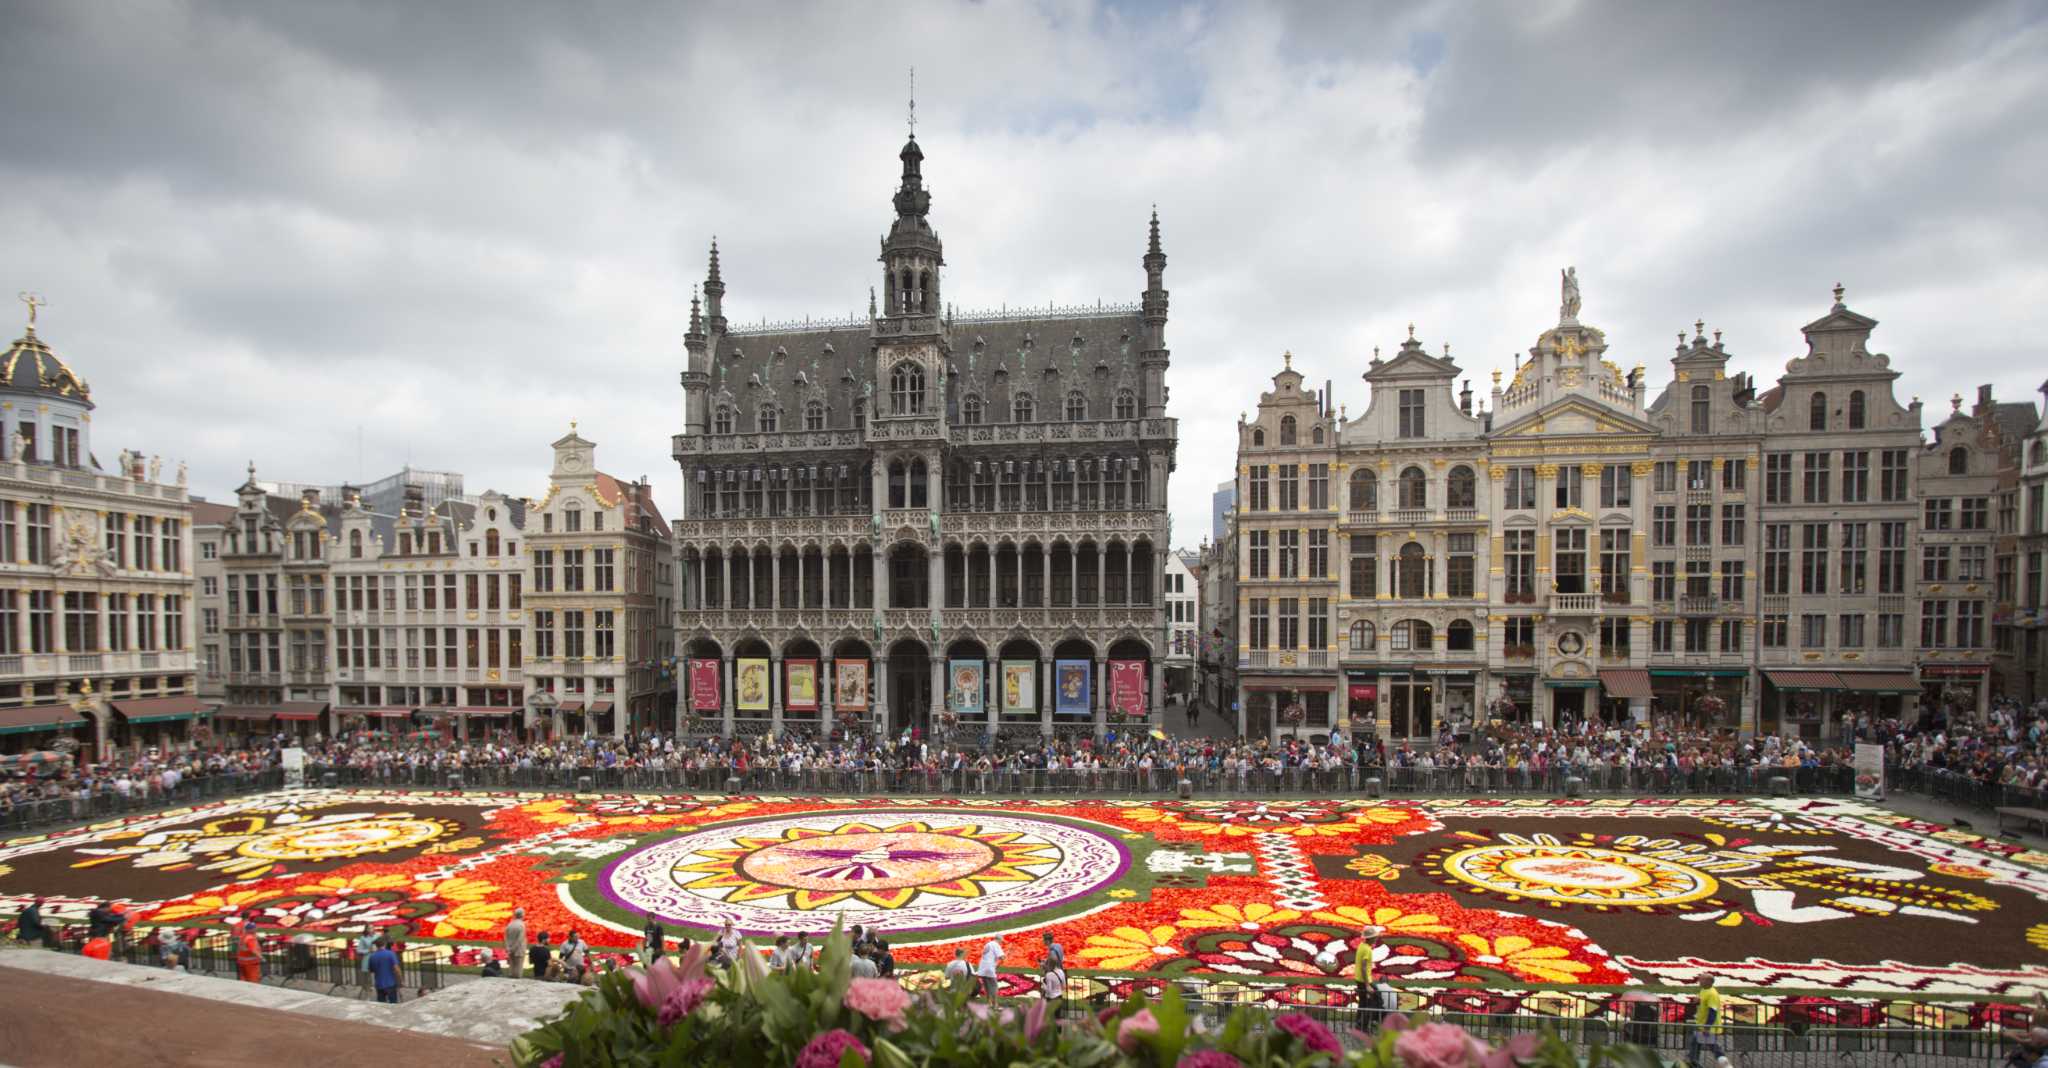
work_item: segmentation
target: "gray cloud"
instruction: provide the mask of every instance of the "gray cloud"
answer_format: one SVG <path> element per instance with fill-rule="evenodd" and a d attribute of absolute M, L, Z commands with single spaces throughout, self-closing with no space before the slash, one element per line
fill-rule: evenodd
<path fill-rule="evenodd" d="M 1433 350 L 1448 341 L 1479 389 L 1555 316 L 1557 267 L 1579 265 L 1590 319 L 1661 384 L 1672 332 L 1700 316 L 1724 330 L 1738 369 L 1774 376 L 1840 280 L 1905 374 L 1899 390 L 1934 401 L 1987 380 L 2007 399 L 2032 399 L 2048 317 L 2047 217 L 2035 187 L 2048 165 L 2048 4 L 1665 4 L 1104 5 L 801 5 L 236 4 L 158 0 L 125 5 L 17 4 L 0 44 L 8 284 L 52 297 L 42 333 L 94 384 L 102 459 L 125 446 L 192 458 L 197 488 L 220 498 L 253 456 L 268 476 L 315 481 L 382 474 L 402 463 L 465 470 L 473 487 L 537 492 L 551 439 L 574 417 L 620 476 L 653 475 L 670 511 L 678 501 L 667 437 L 680 427 L 681 335 L 710 234 L 720 235 L 734 320 L 841 315 L 864 308 L 902 136 L 905 67 L 918 66 L 920 133 L 949 260 L 948 297 L 963 307 L 1137 298 L 1146 210 L 1160 203 L 1171 262 L 1174 409 L 1184 429 L 1173 503 L 1183 544 L 1207 533 L 1207 493 L 1231 468 L 1229 429 L 1291 348 L 1299 367 L 1357 412 L 1372 345 L 1395 346 L 1411 320 Z"/>

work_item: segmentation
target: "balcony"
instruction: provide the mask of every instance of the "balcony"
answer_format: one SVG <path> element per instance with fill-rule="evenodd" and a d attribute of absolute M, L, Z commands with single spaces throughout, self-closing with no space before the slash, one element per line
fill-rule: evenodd
<path fill-rule="evenodd" d="M 98 654 L 75 654 L 66 656 L 66 666 L 68 671 L 75 672 L 97 672 L 103 670 L 104 658 Z"/>
<path fill-rule="evenodd" d="M 1445 513 L 1447 521 L 1454 523 L 1467 523 L 1478 522 L 1480 517 L 1477 508 L 1448 508 Z"/>
<path fill-rule="evenodd" d="M 1760 599 L 1760 613 L 1764 615 L 1784 615 L 1789 613 L 1789 595 L 1763 595 Z"/>
<path fill-rule="evenodd" d="M 1686 615 L 1714 614 L 1719 608 L 1719 599 L 1711 595 L 1688 595 L 1678 597 L 1679 613 Z"/>
<path fill-rule="evenodd" d="M 1391 514 L 1391 521 L 1398 525 L 1409 525 L 1429 523 L 1433 515 L 1429 509 L 1413 509 L 1405 508 L 1394 510 Z"/>
<path fill-rule="evenodd" d="M 1334 667 L 1332 654 L 1324 650 L 1253 650 L 1240 655 L 1239 668 L 1284 670 L 1314 669 Z"/>
<path fill-rule="evenodd" d="M 0 676 L 21 674 L 24 669 L 23 657 L 19 655 L 0 656 Z"/>
<path fill-rule="evenodd" d="M 1685 501 L 1690 504 L 1711 504 L 1714 499 L 1714 492 L 1710 489 L 1694 487 L 1688 489 L 1685 494 Z"/>
<path fill-rule="evenodd" d="M 1552 593 L 1549 599 L 1550 611 L 1555 614 L 1568 615 L 1593 615 L 1599 611 L 1599 595 L 1587 593 Z"/>

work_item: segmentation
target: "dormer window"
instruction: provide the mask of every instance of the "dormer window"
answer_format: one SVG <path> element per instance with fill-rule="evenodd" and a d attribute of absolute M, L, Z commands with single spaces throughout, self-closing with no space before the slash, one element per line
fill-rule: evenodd
<path fill-rule="evenodd" d="M 963 425 L 980 425 L 984 418 L 984 408 L 982 400 L 979 395 L 970 393 L 963 399 L 961 407 L 961 421 Z"/>
<path fill-rule="evenodd" d="M 764 405 L 757 411 L 757 431 L 769 433 L 776 432 L 778 428 L 778 413 L 772 405 Z"/>
<path fill-rule="evenodd" d="M 361 530 L 351 530 L 349 536 L 349 551 L 351 559 L 362 559 L 364 551 L 363 539 Z"/>
<path fill-rule="evenodd" d="M 1127 388 L 1118 390 L 1115 400 L 1114 419 L 1135 419 L 1137 415 L 1135 393 Z"/>
<path fill-rule="evenodd" d="M 1297 444 L 1297 422 L 1294 416 L 1288 415 L 1283 417 L 1280 423 L 1279 440 L 1280 446 L 1291 446 Z"/>
<path fill-rule="evenodd" d="M 714 432 L 720 434 L 730 434 L 734 432 L 734 423 L 735 419 L 733 409 L 729 406 L 719 406 L 714 418 Z"/>
<path fill-rule="evenodd" d="M 1087 419 L 1087 402 L 1084 394 L 1077 390 L 1068 392 L 1065 401 L 1065 419 L 1070 422 L 1077 422 Z"/>
<path fill-rule="evenodd" d="M 804 426 L 805 431 L 818 431 L 826 429 L 826 416 L 825 407 L 822 402 L 814 400 L 807 403 L 805 407 Z"/>
<path fill-rule="evenodd" d="M 1865 396 L 1862 390 L 1851 391 L 1848 404 L 1848 425 L 1850 429 L 1864 429 L 1867 415 Z"/>
<path fill-rule="evenodd" d="M 1948 457 L 1948 473 L 1952 475 L 1968 475 L 1969 459 L 1967 447 L 1957 446 L 1950 450 Z"/>
<path fill-rule="evenodd" d="M 1404 439 L 1421 438 L 1425 436 L 1425 416 L 1424 405 L 1425 391 L 1421 389 L 1403 389 L 1398 391 L 1398 436 Z"/>
<path fill-rule="evenodd" d="M 563 511 L 564 525 L 564 531 L 570 533 L 582 532 L 582 519 L 581 510 L 573 501 L 565 506 Z"/>
<path fill-rule="evenodd" d="M 1697 434 L 1709 434 L 1711 427 L 1711 400 L 1710 387 L 1698 384 L 1691 389 L 1691 432 Z"/>
<path fill-rule="evenodd" d="M 1265 444 L 1265 434 L 1263 428 L 1254 428 L 1252 432 L 1252 439 L 1251 444 L 1255 447 L 1263 447 Z"/>
<path fill-rule="evenodd" d="M 1029 392 L 1021 392 L 1013 399 L 1013 421 L 1020 423 L 1028 423 L 1035 420 L 1035 407 L 1033 399 Z"/>

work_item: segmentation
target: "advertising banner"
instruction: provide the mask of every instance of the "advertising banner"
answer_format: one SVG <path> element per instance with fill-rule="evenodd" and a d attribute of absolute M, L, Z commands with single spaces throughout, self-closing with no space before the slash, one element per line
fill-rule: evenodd
<path fill-rule="evenodd" d="M 766 659 L 741 659 L 736 662 L 737 668 L 736 691 L 736 708 L 743 711 L 767 711 L 770 706 L 770 689 L 771 677 L 770 662 Z"/>
<path fill-rule="evenodd" d="M 791 711 L 815 711 L 818 707 L 818 661 L 811 659 L 785 660 L 785 678 L 784 701 L 785 709 Z"/>
<path fill-rule="evenodd" d="M 1055 662 L 1055 713 L 1063 715 L 1079 715 L 1084 716 L 1092 714 L 1092 663 L 1085 659 L 1073 660 L 1059 660 Z"/>
<path fill-rule="evenodd" d="M 1146 715 L 1145 688 L 1146 662 L 1141 660 L 1114 660 L 1109 662 L 1111 709 L 1119 714 L 1129 717 L 1141 717 Z"/>
<path fill-rule="evenodd" d="M 834 663 L 834 704 L 836 712 L 852 712 L 865 711 L 868 707 L 869 662 L 864 659 L 836 659 Z"/>
<path fill-rule="evenodd" d="M 977 659 L 953 659 L 948 664 L 948 676 L 947 706 L 950 711 L 963 716 L 979 716 L 985 714 L 984 688 L 985 662 Z"/>
<path fill-rule="evenodd" d="M 691 659 L 688 664 L 690 701 L 693 709 L 699 712 L 719 712 L 722 707 L 721 683 L 720 676 L 721 662 L 716 659 Z"/>
<path fill-rule="evenodd" d="M 1001 712 L 1005 714 L 1028 714 L 1036 712 L 1036 696 L 1035 661 L 1006 661 L 1001 662 Z"/>
<path fill-rule="evenodd" d="M 1885 747 L 1881 744 L 1857 743 L 1854 756 L 1855 792 L 1858 797 L 1880 799 L 1884 797 L 1884 769 Z"/>

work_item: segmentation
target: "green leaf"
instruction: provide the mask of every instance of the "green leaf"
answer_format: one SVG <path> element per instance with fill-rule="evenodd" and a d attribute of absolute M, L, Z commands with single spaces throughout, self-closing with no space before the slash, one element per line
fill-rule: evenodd
<path fill-rule="evenodd" d="M 915 1068 L 913 1061 L 901 1048 L 886 1038 L 876 1038 L 873 1048 L 875 1068 Z"/>

